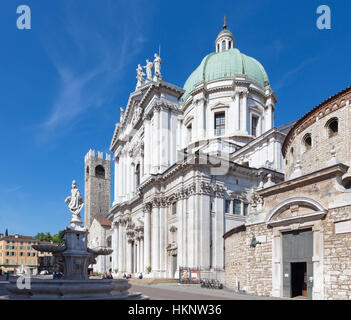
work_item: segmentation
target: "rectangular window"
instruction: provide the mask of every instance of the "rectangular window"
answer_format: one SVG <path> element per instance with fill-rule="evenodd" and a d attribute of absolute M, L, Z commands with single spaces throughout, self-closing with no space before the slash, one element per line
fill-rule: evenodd
<path fill-rule="evenodd" d="M 231 201 L 229 200 L 225 200 L 225 213 L 230 213 L 230 205 Z"/>
<path fill-rule="evenodd" d="M 172 203 L 172 215 L 176 215 L 177 213 L 177 209 L 176 211 L 177 207 L 176 209 L 177 203 L 176 202 L 174 203 Z"/>
<path fill-rule="evenodd" d="M 241 215 L 241 201 L 237 200 L 234 200 L 233 203 L 233 214 L 236 215 Z"/>
<path fill-rule="evenodd" d="M 215 135 L 217 136 L 226 134 L 225 133 L 225 113 L 223 112 L 219 113 L 216 113 L 215 116 Z"/>
<path fill-rule="evenodd" d="M 252 118 L 252 126 L 251 133 L 252 131 L 252 136 L 256 137 L 257 135 L 258 118 L 259 117 L 254 116 Z"/>
<path fill-rule="evenodd" d="M 244 211 L 243 214 L 244 212 L 244 216 L 247 216 L 248 214 L 248 206 L 250 206 L 246 203 L 244 203 L 244 209 L 243 207 Z"/>

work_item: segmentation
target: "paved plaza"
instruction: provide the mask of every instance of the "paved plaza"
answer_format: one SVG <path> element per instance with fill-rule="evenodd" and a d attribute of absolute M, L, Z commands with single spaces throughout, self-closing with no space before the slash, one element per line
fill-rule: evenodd
<path fill-rule="evenodd" d="M 225 288 L 221 290 L 215 289 L 201 288 L 200 285 L 180 284 L 175 282 L 167 283 L 153 283 L 149 284 L 143 282 L 131 281 L 131 287 L 129 292 L 139 292 L 153 300 L 280 300 L 282 299 L 267 297 L 259 297 L 243 294 L 236 293 L 232 290 Z M 0 277 L 0 299 L 4 299 L 7 294 L 5 286 L 8 283 L 4 277 Z M 46 279 L 51 276 L 41 277 Z"/>
<path fill-rule="evenodd" d="M 235 293 L 234 291 L 225 288 L 221 290 L 219 289 L 215 289 L 201 288 L 200 285 L 192 284 L 165 283 L 151 284 L 142 284 L 132 283 L 131 292 L 141 292 L 144 296 L 148 296 L 152 300 L 282 300 L 281 298 L 261 297 Z"/>

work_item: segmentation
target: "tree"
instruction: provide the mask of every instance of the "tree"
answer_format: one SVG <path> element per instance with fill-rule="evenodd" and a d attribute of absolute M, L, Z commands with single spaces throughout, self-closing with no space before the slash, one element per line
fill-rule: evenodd
<path fill-rule="evenodd" d="M 45 241 L 49 242 L 60 243 L 58 244 L 64 243 L 64 231 L 62 230 L 52 236 L 51 236 L 50 232 L 43 233 L 43 232 L 38 233 L 38 234 L 34 237 L 40 241 Z"/>
<path fill-rule="evenodd" d="M 60 243 L 58 244 L 64 243 L 64 231 L 62 230 L 60 231 L 52 237 L 52 241 L 56 243 Z"/>
<path fill-rule="evenodd" d="M 46 233 L 41 232 L 39 233 L 34 237 L 40 241 L 45 241 L 49 242 L 53 241 L 50 232 L 46 232 Z"/>

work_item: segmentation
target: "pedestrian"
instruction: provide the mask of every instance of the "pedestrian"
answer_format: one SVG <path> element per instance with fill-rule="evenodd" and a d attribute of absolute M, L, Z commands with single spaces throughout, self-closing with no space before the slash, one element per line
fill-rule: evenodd
<path fill-rule="evenodd" d="M 6 281 L 9 281 L 10 272 L 8 270 L 6 273 Z"/>
<path fill-rule="evenodd" d="M 139 275 L 139 279 L 143 279 L 143 274 L 141 272 Z"/>
<path fill-rule="evenodd" d="M 108 279 L 113 279 L 112 273 L 113 272 L 109 271 Z M 110 270 L 111 270 L 111 269 L 110 268 Z"/>

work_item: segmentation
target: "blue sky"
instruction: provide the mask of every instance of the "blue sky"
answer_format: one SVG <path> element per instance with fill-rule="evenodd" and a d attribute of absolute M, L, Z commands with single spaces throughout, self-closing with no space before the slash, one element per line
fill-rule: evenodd
<path fill-rule="evenodd" d="M 223 16 L 227 14 L 227 24 L 236 39 L 235 47 L 260 61 L 266 70 L 279 101 L 276 107 L 275 122 L 277 126 L 296 119 L 328 97 L 350 85 L 350 19 L 351 1 L 301 0 L 292 2 L 275 0 L 185 1 L 50 0 L 2 0 L 0 4 L 0 35 L 2 42 L 0 53 L 0 91 L 1 95 L 0 140 L 1 153 L 0 162 L 0 233 L 8 228 L 10 233 L 34 235 L 38 232 L 56 232 L 65 228 L 71 218 L 63 199 L 69 195 L 72 179 L 76 179 L 80 190 L 84 193 L 84 156 L 90 148 L 107 152 L 115 125 L 119 120 L 119 107 L 124 107 L 131 91 L 135 88 L 137 63 L 144 65 L 146 59 L 151 59 L 161 43 L 162 71 L 164 80 L 182 87 L 190 74 L 200 63 L 203 57 L 214 50 L 214 41 L 223 24 Z M 323 4 L 329 5 L 332 13 L 332 29 L 322 31 L 316 28 L 317 7 Z M 17 6 L 22 4 L 31 6 L 32 30 L 17 30 Z"/>

